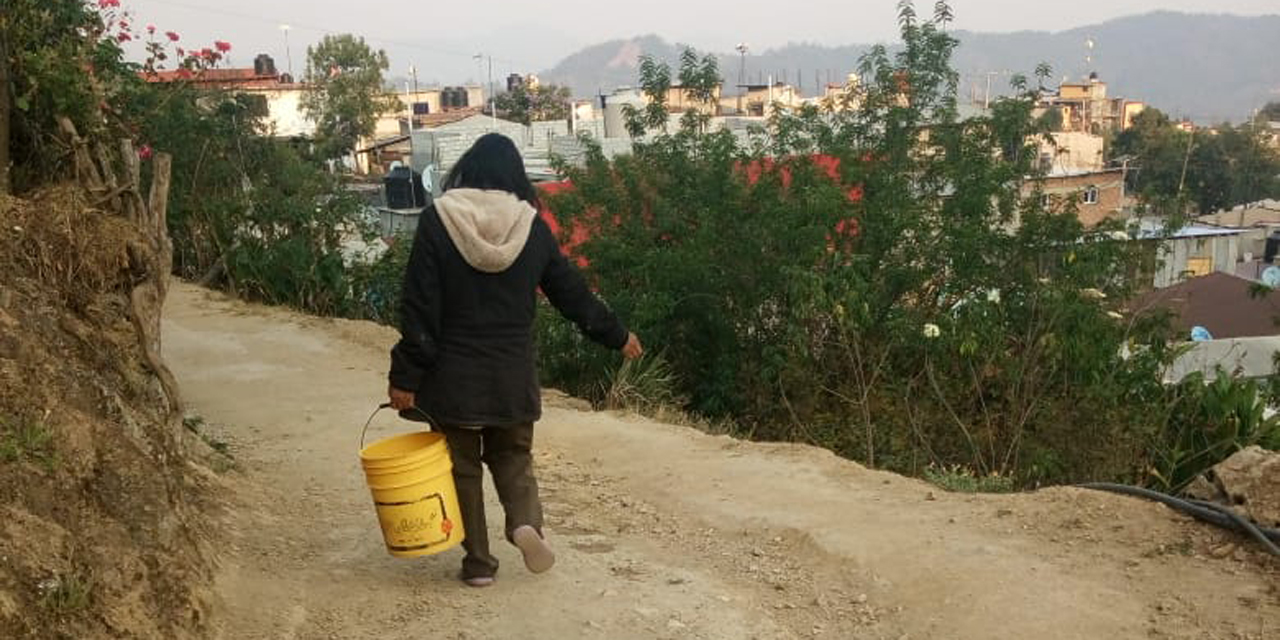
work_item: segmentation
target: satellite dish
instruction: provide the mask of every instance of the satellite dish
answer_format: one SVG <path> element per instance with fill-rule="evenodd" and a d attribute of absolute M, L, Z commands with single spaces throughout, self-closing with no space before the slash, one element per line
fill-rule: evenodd
<path fill-rule="evenodd" d="M 1274 266 L 1269 266 L 1262 274 L 1261 281 L 1267 286 L 1273 289 L 1280 288 L 1280 267 Z"/>

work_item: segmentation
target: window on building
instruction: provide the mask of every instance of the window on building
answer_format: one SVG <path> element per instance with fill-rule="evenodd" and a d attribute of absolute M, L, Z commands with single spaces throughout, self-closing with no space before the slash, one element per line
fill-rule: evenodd
<path fill-rule="evenodd" d="M 1051 208 L 1052 204 L 1052 197 L 1048 194 L 1042 194 L 1040 198 L 1040 203 L 1042 208 L 1047 209 Z"/>
<path fill-rule="evenodd" d="M 1042 171 L 1047 172 L 1053 171 L 1054 157 L 1052 153 L 1042 152 L 1039 157 L 1039 164 Z"/>
<path fill-rule="evenodd" d="M 1099 201 L 1099 191 L 1097 187 L 1091 186 L 1083 192 L 1083 200 L 1084 204 L 1097 204 Z"/>
<path fill-rule="evenodd" d="M 416 102 L 412 104 L 413 115 L 426 115 L 430 114 L 430 110 L 429 103 L 423 102 Z"/>
<path fill-rule="evenodd" d="M 250 115 L 260 118 L 264 118 L 269 116 L 269 105 L 265 95 L 255 94 L 242 94 L 236 97 L 246 109 Z"/>

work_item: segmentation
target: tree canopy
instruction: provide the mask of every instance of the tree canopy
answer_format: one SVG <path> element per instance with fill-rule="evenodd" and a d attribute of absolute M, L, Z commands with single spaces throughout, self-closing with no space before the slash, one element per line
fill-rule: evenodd
<path fill-rule="evenodd" d="M 389 59 L 384 51 L 372 49 L 362 38 L 347 34 L 325 36 L 318 44 L 308 48 L 305 81 L 311 87 L 303 101 L 304 112 L 317 123 L 316 140 L 319 155 L 328 158 L 337 158 L 351 152 L 362 138 L 367 138 L 374 133 L 378 117 L 402 107 L 398 98 L 384 92 L 383 74 L 389 67 Z"/>
<path fill-rule="evenodd" d="M 498 116 L 511 121 L 529 124 L 534 121 L 564 120 L 570 117 L 571 95 L 567 87 L 541 84 L 531 87 L 522 84 L 507 92 L 499 95 L 495 100 Z"/>
<path fill-rule="evenodd" d="M 1113 146 L 1113 156 L 1130 158 L 1129 188 L 1158 213 L 1179 213 L 1188 205 L 1201 213 L 1211 213 L 1216 210 L 1280 195 L 1280 154 L 1263 139 L 1266 132 L 1261 123 L 1255 122 L 1237 126 L 1222 124 L 1216 127 L 1185 131 L 1175 125 L 1168 116 L 1157 109 L 1151 108 L 1136 116 L 1133 126 L 1116 137 Z"/>

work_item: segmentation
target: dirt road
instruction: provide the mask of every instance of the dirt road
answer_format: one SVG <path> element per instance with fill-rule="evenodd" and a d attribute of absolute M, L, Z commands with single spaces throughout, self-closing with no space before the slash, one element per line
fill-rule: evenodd
<path fill-rule="evenodd" d="M 396 560 L 385 554 L 356 456 L 359 428 L 385 392 L 386 355 L 395 333 L 369 324 L 322 320 L 238 303 L 185 285 L 175 285 L 166 311 L 164 350 L 190 405 L 232 449 L 239 469 L 226 475 L 234 488 L 227 513 L 214 624 L 222 638 L 529 638 L 677 638 L 726 639 L 822 638 L 955 639 L 1280 638 L 1280 564 L 1257 555 L 1248 544 L 1143 502 L 1067 489 L 1012 496 L 955 496 L 910 479 L 872 471 L 809 447 L 749 444 L 629 416 L 583 412 L 567 399 L 550 397 L 535 446 L 548 517 L 548 536 L 559 552 L 559 564 L 549 575 L 529 576 L 510 547 L 497 550 L 504 565 L 495 588 L 474 591 L 455 582 L 461 552 L 415 561 Z M 412 428 L 388 415 L 375 424 L 379 434 Z"/>

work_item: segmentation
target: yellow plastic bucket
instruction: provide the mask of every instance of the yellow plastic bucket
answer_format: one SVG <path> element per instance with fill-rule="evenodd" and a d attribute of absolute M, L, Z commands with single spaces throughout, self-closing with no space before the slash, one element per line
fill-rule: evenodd
<path fill-rule="evenodd" d="M 394 436 L 363 447 L 363 433 L 360 457 L 387 549 L 393 556 L 409 558 L 437 554 L 453 548 L 462 542 L 465 535 L 452 473 L 452 464 L 445 437 L 440 433 L 420 432 Z"/>

